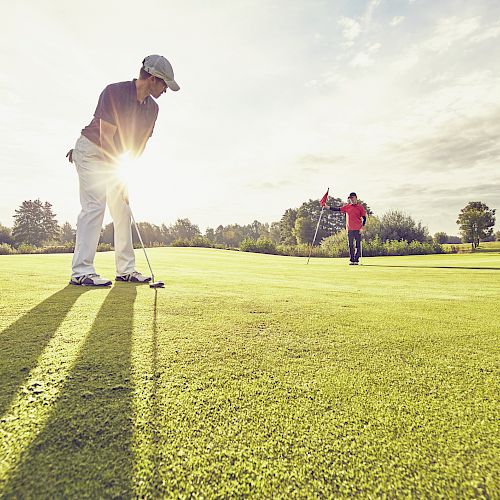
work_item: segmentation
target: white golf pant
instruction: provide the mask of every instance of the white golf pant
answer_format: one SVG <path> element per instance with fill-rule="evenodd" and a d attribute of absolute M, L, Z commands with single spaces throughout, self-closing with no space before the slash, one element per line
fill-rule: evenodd
<path fill-rule="evenodd" d="M 123 197 L 125 187 L 116 174 L 116 167 L 105 161 L 99 148 L 84 136 L 80 136 L 73 151 L 73 161 L 76 167 L 79 178 L 80 198 L 82 209 L 78 217 L 75 248 L 72 265 L 72 277 L 95 273 L 94 259 L 101 231 L 107 201 L 114 225 L 114 240 L 116 269 L 117 275 L 131 273 L 135 268 L 135 259 L 132 238 L 130 209 Z"/>

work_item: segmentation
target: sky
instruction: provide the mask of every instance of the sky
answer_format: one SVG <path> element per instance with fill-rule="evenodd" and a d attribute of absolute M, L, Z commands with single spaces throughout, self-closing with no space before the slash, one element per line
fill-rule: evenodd
<path fill-rule="evenodd" d="M 470 201 L 480 201 L 500 209 L 500 2 L 496 0 L 245 0 L 121 1 L 15 0 L 2 6 L 4 23 L 0 35 L 0 187 L 0 222 L 12 227 L 12 215 L 23 200 L 39 198 L 52 203 L 59 222 L 69 221 L 74 227 L 80 209 L 77 173 L 64 157 L 93 116 L 99 95 L 107 84 L 137 78 L 142 59 L 149 54 L 162 54 L 170 60 L 181 91 L 164 93 L 158 100 L 160 110 L 153 137 L 130 173 L 129 186 L 132 207 L 137 220 L 169 224 L 185 216 L 203 229 L 221 224 L 278 221 L 285 210 L 310 199 L 319 199 L 329 186 L 331 195 L 344 199 L 354 190 L 378 216 L 394 208 L 408 213 L 434 231 L 458 234 L 457 214 Z"/>

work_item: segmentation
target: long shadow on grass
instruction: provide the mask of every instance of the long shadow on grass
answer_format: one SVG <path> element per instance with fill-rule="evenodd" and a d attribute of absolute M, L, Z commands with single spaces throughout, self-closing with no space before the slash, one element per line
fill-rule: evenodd
<path fill-rule="evenodd" d="M 152 420 L 150 423 L 153 435 L 153 472 L 151 490 L 158 494 L 161 492 L 163 497 L 163 485 L 159 471 L 160 465 L 159 442 L 159 435 L 158 422 L 160 422 L 160 411 L 158 402 L 159 392 L 159 381 L 158 346 L 157 319 L 157 298 L 158 290 L 155 288 L 155 293 L 153 309 L 152 347 L 152 359 L 153 381 L 151 407 L 151 414 Z"/>
<path fill-rule="evenodd" d="M 363 264 L 363 267 L 382 267 L 399 268 L 422 269 L 445 269 L 478 270 L 491 270 L 500 271 L 500 267 L 479 267 L 457 266 L 421 266 L 399 265 L 395 265 L 373 264 Z"/>
<path fill-rule="evenodd" d="M 68 498 L 120 498 L 132 496 L 131 480 L 133 463 L 132 435 L 131 337 L 133 325 L 133 308 L 137 293 L 135 284 L 116 284 L 108 294 L 94 322 L 65 385 L 62 390 L 56 406 L 46 426 L 29 449 L 24 452 L 20 464 L 13 473 L 5 492 L 19 497 Z"/>
<path fill-rule="evenodd" d="M 26 380 L 29 373 L 35 366 L 40 355 L 74 304 L 81 295 L 92 288 L 86 287 L 78 287 L 69 285 L 37 305 L 0 333 L 0 416 L 8 409 L 20 386 Z"/>

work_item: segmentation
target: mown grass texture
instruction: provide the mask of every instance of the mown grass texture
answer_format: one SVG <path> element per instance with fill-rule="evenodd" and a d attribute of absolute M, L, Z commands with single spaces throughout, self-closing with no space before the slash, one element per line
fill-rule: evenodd
<path fill-rule="evenodd" d="M 186 497 L 257 496 L 261 497 L 434 496 L 500 497 L 499 408 L 500 253 L 398 257 L 365 258 L 362 267 L 346 266 L 346 259 L 306 259 L 203 249 L 163 248 L 149 251 L 157 277 L 166 281 L 166 289 L 155 291 L 148 287 L 119 283 L 107 290 L 67 286 L 71 255 L 25 255 L 0 257 L 0 497 Z M 103 253 L 96 256 L 97 269 L 105 276 L 113 276 L 114 253 Z M 138 253 L 138 266 L 145 272 L 146 264 Z"/>

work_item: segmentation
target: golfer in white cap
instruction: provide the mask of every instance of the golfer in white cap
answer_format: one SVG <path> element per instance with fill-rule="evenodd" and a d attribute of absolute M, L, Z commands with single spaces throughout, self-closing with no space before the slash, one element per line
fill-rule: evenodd
<path fill-rule="evenodd" d="M 121 155 L 139 156 L 143 151 L 147 141 L 152 134 L 158 113 L 158 104 L 154 101 L 169 89 L 176 91 L 180 89 L 174 78 L 172 66 L 164 56 L 150 55 L 143 60 L 138 79 L 108 85 L 101 94 L 92 121 L 82 130 L 74 148 L 67 153 L 68 160 L 75 164 L 79 176 L 81 211 L 78 217 L 75 250 L 73 258 L 71 284 L 89 286 L 110 286 L 111 281 L 98 275 L 94 267 L 94 259 L 101 231 L 105 209 L 107 201 L 114 225 L 114 240 L 117 281 L 147 283 L 152 279 L 135 270 L 135 258 L 132 240 L 131 219 L 126 188 L 116 174 Z"/>

